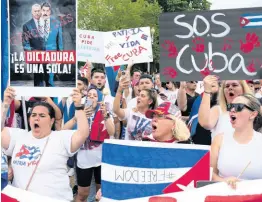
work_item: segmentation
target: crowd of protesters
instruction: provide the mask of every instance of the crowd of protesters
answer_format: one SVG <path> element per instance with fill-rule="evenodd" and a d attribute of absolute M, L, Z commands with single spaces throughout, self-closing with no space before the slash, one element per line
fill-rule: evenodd
<path fill-rule="evenodd" d="M 85 74 L 80 70 L 77 82 L 77 88 L 73 91 L 71 96 L 66 98 L 34 97 L 28 99 L 24 102 L 16 96 L 13 88 L 9 87 L 5 90 L 2 106 L 1 122 L 2 162 L 2 189 L 9 183 L 16 187 L 54 198 L 78 202 L 95 201 L 96 192 L 100 191 L 101 181 L 101 170 L 102 148 L 104 140 L 110 138 L 137 141 L 150 141 L 170 143 L 211 145 L 211 165 L 213 169 L 213 181 L 224 181 L 234 188 L 239 180 L 253 179 L 262 179 L 262 159 L 257 154 L 262 153 L 262 87 L 262 80 L 247 81 L 241 80 L 221 81 L 215 76 L 207 76 L 200 82 L 196 81 L 178 82 L 169 81 L 165 83 L 161 82 L 159 74 L 150 75 L 142 72 L 135 66 L 128 65 L 126 70 L 119 70 L 115 80 L 115 98 L 106 86 L 107 76 L 103 68 L 92 68 L 92 63 L 87 63 Z M 240 179 L 236 177 L 249 162 L 249 168 Z M 74 176 L 74 186 L 70 187 L 69 177 Z M 238 162 L 232 165 L 232 161 Z M 201 84 L 201 88 L 197 89 Z"/>

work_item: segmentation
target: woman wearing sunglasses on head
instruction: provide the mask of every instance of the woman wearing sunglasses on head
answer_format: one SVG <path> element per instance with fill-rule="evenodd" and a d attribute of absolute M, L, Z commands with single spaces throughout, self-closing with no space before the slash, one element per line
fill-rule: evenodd
<path fill-rule="evenodd" d="M 229 111 L 230 121 L 234 129 L 233 133 L 232 131 L 224 130 L 227 131 L 218 135 L 214 138 L 211 147 L 211 165 L 213 168 L 213 180 L 218 181 L 226 181 L 232 188 L 236 188 L 236 181 L 243 180 L 262 179 L 262 159 L 261 155 L 262 151 L 262 134 L 256 131 L 261 131 L 262 123 L 262 117 L 260 109 L 261 106 L 258 100 L 252 95 L 248 94 L 244 94 L 235 98 L 232 103 L 227 105 L 227 110 Z"/>
<path fill-rule="evenodd" d="M 165 102 L 160 105 L 154 110 L 148 110 L 146 113 L 146 117 L 150 119 L 152 119 L 152 135 L 143 138 L 143 141 L 154 141 L 159 142 L 174 143 L 178 143 L 191 144 L 192 142 L 190 138 L 190 133 L 185 123 L 181 119 L 181 111 L 175 105 L 170 102 Z"/>

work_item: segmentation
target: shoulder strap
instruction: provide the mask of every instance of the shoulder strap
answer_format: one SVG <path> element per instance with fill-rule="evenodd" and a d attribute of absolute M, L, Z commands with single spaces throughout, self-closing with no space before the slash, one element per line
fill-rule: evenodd
<path fill-rule="evenodd" d="M 43 151 L 38 162 L 35 167 L 31 176 L 29 180 L 25 190 L 27 191 L 31 183 L 33 177 L 36 171 L 36 169 L 37 169 L 43 155 L 45 150 L 50 137 L 50 135 L 47 140 L 43 149 Z"/>

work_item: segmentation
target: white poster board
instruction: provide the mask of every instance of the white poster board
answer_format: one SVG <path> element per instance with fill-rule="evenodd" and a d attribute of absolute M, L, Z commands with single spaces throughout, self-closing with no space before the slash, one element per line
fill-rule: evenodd
<path fill-rule="evenodd" d="M 135 63 L 140 63 L 151 62 L 153 61 L 152 48 L 152 43 L 150 31 L 150 27 L 142 27 L 138 28 L 135 28 L 119 30 L 104 33 L 104 50 L 105 58 L 104 56 L 106 66 L 115 66 L 120 65 L 127 64 L 132 61 Z"/>
<path fill-rule="evenodd" d="M 81 61 L 86 62 L 87 60 L 93 63 L 104 63 L 104 32 L 100 32 L 87 30 L 82 30 L 78 29 L 77 32 L 77 57 L 78 61 Z"/>

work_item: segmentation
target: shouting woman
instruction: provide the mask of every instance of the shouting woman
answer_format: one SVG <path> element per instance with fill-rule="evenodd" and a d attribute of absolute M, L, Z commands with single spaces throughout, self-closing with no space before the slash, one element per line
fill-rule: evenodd
<path fill-rule="evenodd" d="M 28 131 L 16 128 L 2 128 L 1 139 L 1 145 L 7 155 L 12 156 L 12 165 L 14 178 L 12 184 L 13 186 L 33 192 L 42 195 L 57 199 L 70 201 L 73 200 L 73 196 L 67 173 L 67 162 L 68 158 L 74 155 L 86 140 L 89 134 L 89 126 L 86 124 L 87 120 L 81 102 L 81 95 L 78 89 L 74 89 L 72 96 L 75 105 L 76 113 L 76 119 L 78 127 L 76 131 L 70 130 L 52 131 L 51 129 L 55 120 L 55 111 L 48 103 L 42 102 L 35 103 L 32 109 L 29 121 L 30 123 L 31 131 Z M 6 113 L 10 104 L 15 97 L 15 91 L 10 86 L 5 90 L 2 112 L 2 121 L 4 121 L 6 117 Z"/>

